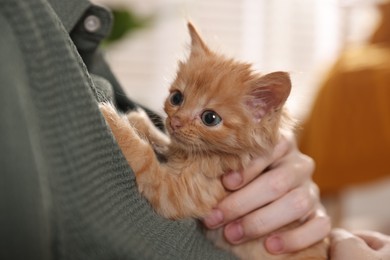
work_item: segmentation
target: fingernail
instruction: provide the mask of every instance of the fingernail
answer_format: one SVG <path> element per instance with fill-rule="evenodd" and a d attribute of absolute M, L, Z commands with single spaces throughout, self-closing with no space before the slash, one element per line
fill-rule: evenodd
<path fill-rule="evenodd" d="M 242 182 L 243 181 L 242 177 L 240 173 L 235 171 L 233 171 L 224 175 L 223 180 L 224 183 L 227 188 L 235 188 L 239 186 Z"/>
<path fill-rule="evenodd" d="M 233 242 L 237 242 L 241 240 L 244 236 L 244 232 L 241 224 L 237 222 L 236 222 L 226 226 L 225 232 L 225 236 L 228 241 Z"/>
<path fill-rule="evenodd" d="M 211 213 L 203 219 L 207 227 L 214 227 L 222 223 L 224 218 L 223 215 L 222 211 L 221 211 L 217 209 L 213 209 Z"/>
<path fill-rule="evenodd" d="M 280 253 L 283 251 L 284 247 L 283 242 L 281 238 L 277 236 L 271 236 L 267 238 L 266 243 L 266 247 L 269 252 L 274 253 Z"/>

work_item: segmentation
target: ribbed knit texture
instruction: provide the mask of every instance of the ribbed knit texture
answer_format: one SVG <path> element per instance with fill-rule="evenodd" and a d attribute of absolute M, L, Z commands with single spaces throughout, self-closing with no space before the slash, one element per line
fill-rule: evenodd
<path fill-rule="evenodd" d="M 44 246 L 51 249 L 51 259 L 227 259 L 229 255 L 214 248 L 202 235 L 195 222 L 190 220 L 174 222 L 163 219 L 155 214 L 147 203 L 138 193 L 134 177 L 107 127 L 97 107 L 95 87 L 64 28 L 48 4 L 42 0 L 0 0 L 0 15 L 4 16 L 13 29 L 23 55 L 30 89 L 23 89 L 20 98 L 25 98 L 29 108 L 25 115 L 31 126 L 31 148 L 37 159 L 33 167 L 39 169 L 39 177 L 46 214 L 51 221 L 49 230 L 50 244 Z"/>

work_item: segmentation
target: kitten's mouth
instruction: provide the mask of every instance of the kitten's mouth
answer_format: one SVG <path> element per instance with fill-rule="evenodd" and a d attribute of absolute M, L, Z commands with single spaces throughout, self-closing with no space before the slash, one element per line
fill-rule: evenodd
<path fill-rule="evenodd" d="M 180 134 L 179 136 L 178 131 L 173 130 L 171 127 L 167 127 L 168 132 L 170 137 L 176 140 L 180 141 Z"/>
<path fill-rule="evenodd" d="M 170 136 L 173 137 L 175 135 L 177 135 L 177 131 L 174 130 L 170 124 L 170 120 L 168 117 L 165 122 L 165 126 Z"/>
<path fill-rule="evenodd" d="M 168 131 L 168 133 L 171 139 L 173 139 L 178 143 L 180 143 L 185 144 L 185 140 L 183 139 L 181 133 L 180 135 L 179 131 L 173 129 L 169 126 L 167 125 L 166 127 Z"/>
<path fill-rule="evenodd" d="M 167 117 L 166 124 L 166 128 L 171 139 L 175 141 L 177 143 L 183 145 L 188 145 L 188 140 L 185 135 L 182 134 L 184 133 L 179 130 L 181 129 L 175 129 L 171 126 L 170 121 Z"/>

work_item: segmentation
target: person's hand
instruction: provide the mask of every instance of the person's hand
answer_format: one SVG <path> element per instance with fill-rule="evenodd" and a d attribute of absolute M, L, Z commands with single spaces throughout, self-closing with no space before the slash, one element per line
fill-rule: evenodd
<path fill-rule="evenodd" d="M 204 220 L 205 225 L 212 229 L 224 226 L 224 235 L 230 243 L 237 244 L 269 234 L 265 241 L 265 245 L 268 251 L 273 254 L 293 252 L 309 246 L 323 239 L 330 232 L 330 220 L 319 200 L 319 194 L 318 187 L 312 182 L 311 177 L 314 170 L 314 160 L 299 152 L 293 134 L 285 134 L 281 139 L 270 156 L 254 159 L 249 167 L 243 172 L 233 172 L 225 174 L 221 180 L 227 189 L 234 191 L 223 200 L 219 204 Z M 301 221 L 302 225 L 295 228 L 283 231 L 274 231 L 294 221 Z"/>
<path fill-rule="evenodd" d="M 390 237 L 380 233 L 372 231 L 359 231 L 351 233 L 345 230 L 341 229 L 334 229 L 331 233 L 330 238 L 331 244 L 330 249 L 330 253 L 331 259 L 340 260 L 349 259 L 360 260 L 364 260 L 368 259 L 373 260 L 380 259 L 384 260 L 386 259 L 390 259 Z"/>

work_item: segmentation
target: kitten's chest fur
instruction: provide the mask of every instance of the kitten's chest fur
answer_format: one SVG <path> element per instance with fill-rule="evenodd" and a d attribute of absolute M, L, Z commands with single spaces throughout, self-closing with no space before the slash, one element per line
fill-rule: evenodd
<path fill-rule="evenodd" d="M 165 164 L 169 167 L 176 171 L 176 174 L 189 174 L 186 169 L 188 168 L 197 169 L 197 174 L 205 176 L 208 178 L 218 178 L 225 173 L 229 171 L 241 171 L 246 167 L 250 160 L 251 156 L 248 154 L 228 154 L 220 152 L 206 152 L 188 151 L 178 148 L 174 143 L 168 147 L 168 151 L 166 152 L 164 157 L 166 158 Z"/>
<path fill-rule="evenodd" d="M 241 171 L 249 161 L 250 155 L 232 155 L 202 152 L 189 152 L 179 148 L 173 143 L 168 148 L 163 157 L 167 159 L 161 164 L 160 170 L 160 174 L 156 174 L 154 178 L 160 178 L 161 186 L 150 189 L 148 185 L 139 185 L 140 190 L 152 203 L 157 212 L 165 217 L 173 219 L 178 219 L 192 217 L 200 218 L 205 216 L 221 200 L 230 193 L 224 189 L 221 180 L 221 176 L 230 171 Z M 137 176 L 137 182 L 144 183 L 151 176 L 144 178 L 141 174 Z M 154 183 L 157 181 L 149 179 L 150 183 Z"/>

